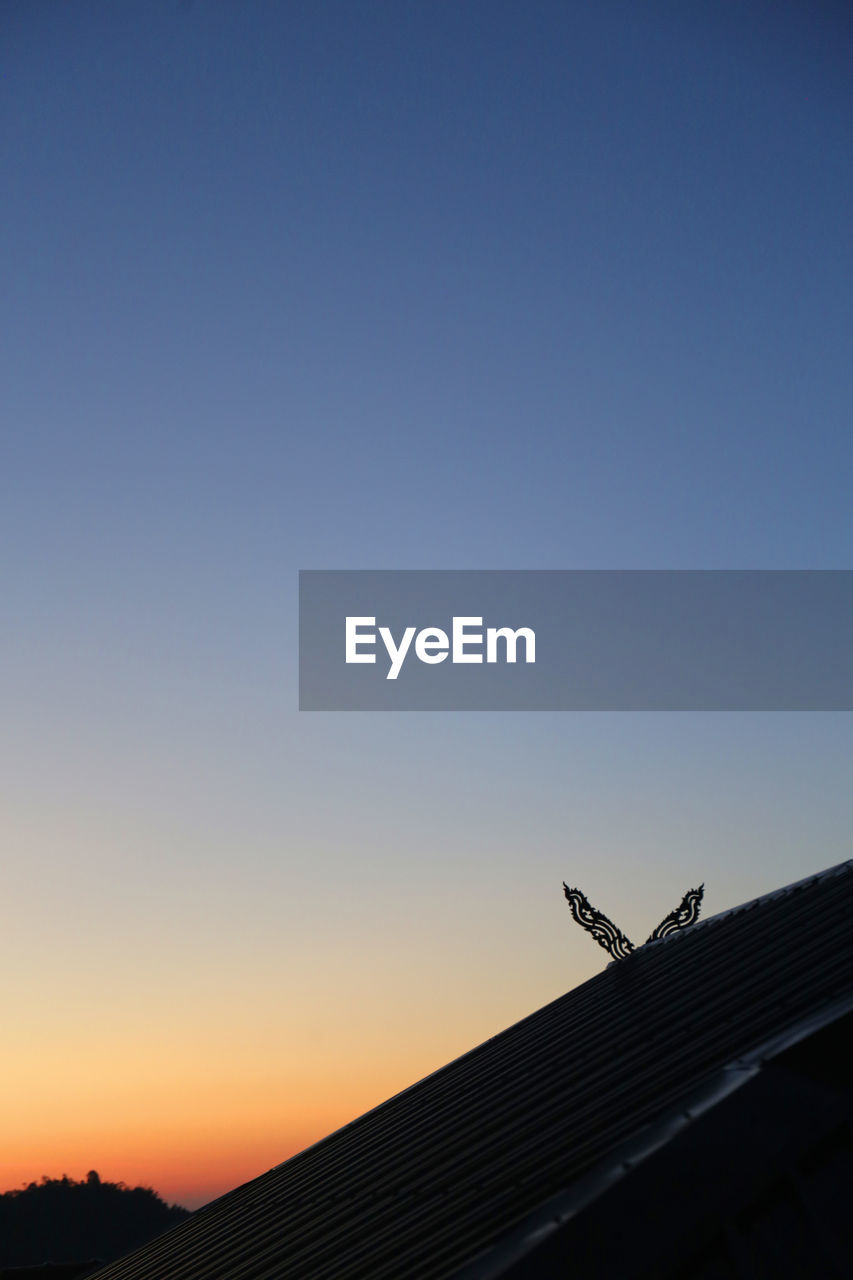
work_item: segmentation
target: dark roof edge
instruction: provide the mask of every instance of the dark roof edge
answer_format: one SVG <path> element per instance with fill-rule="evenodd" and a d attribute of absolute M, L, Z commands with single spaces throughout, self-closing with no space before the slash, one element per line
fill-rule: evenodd
<path fill-rule="evenodd" d="M 812 1012 L 779 1034 L 749 1050 L 710 1076 L 659 1117 L 646 1125 L 570 1186 L 540 1205 L 491 1248 L 471 1260 L 453 1275 L 453 1280 L 498 1280 L 507 1267 L 515 1263 L 661 1148 L 665 1146 L 693 1122 L 755 1077 L 765 1063 L 806 1038 L 853 1011 L 853 994 L 847 994 Z"/>
<path fill-rule="evenodd" d="M 223 1193 L 194 1211 L 194 1216 L 204 1213 L 222 1200 L 228 1199 L 247 1186 L 297 1160 L 361 1123 L 364 1119 L 390 1105 L 418 1088 L 422 1085 L 478 1052 L 486 1045 L 499 1038 L 544 1009 L 564 998 L 564 994 L 531 1013 L 524 1016 L 438 1067 L 331 1131 L 302 1148 L 270 1168 Z M 597 974 L 585 981 L 593 981 L 601 975 Z"/>
<path fill-rule="evenodd" d="M 750 900 L 707 917 L 658 939 L 652 940 L 637 948 L 633 954 L 668 943 L 715 923 L 770 902 L 783 898 L 802 889 L 843 874 L 853 872 L 853 859 L 847 860 Z M 610 964 L 623 964 L 624 960 L 614 960 Z"/>

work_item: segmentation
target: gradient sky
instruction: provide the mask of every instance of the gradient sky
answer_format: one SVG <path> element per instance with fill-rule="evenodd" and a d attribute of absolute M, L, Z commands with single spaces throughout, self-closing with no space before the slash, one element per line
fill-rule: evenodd
<path fill-rule="evenodd" d="M 0 16 L 4 340 L 0 346 L 0 737 L 4 1006 L 0 1186 L 91 1168 L 193 1206 L 265 1169 L 599 970 L 606 957 L 570 920 L 559 884 L 566 877 L 639 939 L 701 879 L 709 914 L 850 856 L 852 723 L 848 714 L 299 714 L 296 710 L 296 596 L 298 568 L 850 568 L 853 376 L 853 26 L 846 3 L 546 3 L 533 0 L 194 0 L 3 0 Z"/>

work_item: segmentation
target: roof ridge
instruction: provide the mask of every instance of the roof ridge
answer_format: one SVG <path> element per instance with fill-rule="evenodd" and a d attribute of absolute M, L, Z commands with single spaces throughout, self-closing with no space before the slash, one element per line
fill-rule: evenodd
<path fill-rule="evenodd" d="M 853 858 L 851 858 L 744 902 L 728 908 L 674 931 L 663 937 L 649 941 L 636 948 L 633 954 L 675 939 L 743 912 L 786 897 L 795 892 L 840 875 L 853 872 Z M 613 960 L 610 964 L 622 964 L 622 960 Z"/>

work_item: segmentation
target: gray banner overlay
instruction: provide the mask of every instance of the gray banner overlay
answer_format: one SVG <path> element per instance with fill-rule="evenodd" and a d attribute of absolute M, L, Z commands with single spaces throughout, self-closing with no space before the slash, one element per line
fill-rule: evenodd
<path fill-rule="evenodd" d="M 312 570 L 299 573 L 299 706 L 306 710 L 853 710 L 853 571 L 576 571 Z"/>

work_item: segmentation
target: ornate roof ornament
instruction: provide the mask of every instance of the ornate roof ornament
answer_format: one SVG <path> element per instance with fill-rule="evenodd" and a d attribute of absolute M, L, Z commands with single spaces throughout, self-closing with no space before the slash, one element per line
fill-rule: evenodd
<path fill-rule="evenodd" d="M 634 949 L 633 943 L 605 915 L 592 906 L 581 890 L 569 887 L 563 882 L 564 892 L 569 904 L 573 919 L 585 929 L 615 959 L 625 959 Z"/>
<path fill-rule="evenodd" d="M 649 942 L 662 938 L 694 923 L 698 918 L 704 891 L 704 883 L 696 889 L 690 889 L 686 892 L 679 905 L 664 918 L 651 934 L 647 940 Z"/>
<path fill-rule="evenodd" d="M 624 959 L 634 951 L 634 945 L 609 918 L 592 906 L 581 890 L 570 887 L 563 882 L 564 891 L 573 919 L 579 924 L 615 959 Z M 686 892 L 680 904 L 664 918 L 646 940 L 650 942 L 664 937 L 694 923 L 698 919 L 704 888 L 703 884 L 697 889 L 691 889 Z"/>

